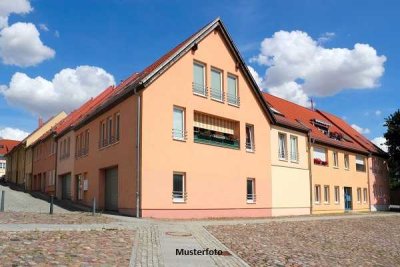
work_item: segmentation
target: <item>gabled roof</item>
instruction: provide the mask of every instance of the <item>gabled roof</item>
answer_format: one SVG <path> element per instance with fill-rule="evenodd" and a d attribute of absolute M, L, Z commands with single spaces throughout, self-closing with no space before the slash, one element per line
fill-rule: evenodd
<path fill-rule="evenodd" d="M 370 152 L 377 155 L 382 156 L 387 156 L 387 153 L 382 150 L 361 134 L 352 127 L 346 122 L 342 119 L 330 113 L 324 111 L 318 110 L 319 113 L 338 127 L 342 129 L 345 133 L 353 138 L 358 143 Z"/>
<path fill-rule="evenodd" d="M 20 143 L 20 141 L 4 139 L 0 139 L 0 156 L 4 156 L 5 155 L 9 152 L 16 146 Z"/>
<path fill-rule="evenodd" d="M 100 114 L 106 111 L 133 94 L 135 94 L 139 91 L 144 89 L 148 86 L 163 73 L 173 64 L 200 42 L 210 33 L 216 29 L 220 30 L 237 61 L 237 66 L 241 69 L 248 80 L 260 104 L 270 121 L 274 123 L 275 119 L 265 102 L 259 88 L 254 80 L 238 50 L 220 18 L 219 17 L 195 33 L 150 65 L 127 82 L 121 86 L 121 91 L 108 100 L 102 105 L 92 112 L 75 127 L 80 128 L 82 126 L 92 120 Z"/>
<path fill-rule="evenodd" d="M 329 133 L 336 133 L 346 138 L 339 140 L 332 138 L 325 134 L 314 125 L 319 124 L 330 124 L 329 120 L 319 112 L 312 110 L 291 102 L 272 95 L 267 93 L 263 93 L 264 97 L 268 104 L 281 113 L 283 115 L 276 114 L 274 115 L 278 125 L 280 124 L 284 126 L 296 126 L 301 125 L 310 131 L 311 138 L 317 143 L 335 147 L 347 150 L 356 151 L 364 154 L 368 154 L 368 151 L 344 131 L 333 123 L 329 127 Z"/>
<path fill-rule="evenodd" d="M 72 126 L 85 116 L 89 112 L 94 109 L 101 104 L 115 93 L 116 93 L 118 88 L 115 88 L 114 86 L 110 86 L 107 88 L 96 97 L 90 99 L 81 106 L 72 112 L 48 131 L 42 135 L 39 139 L 35 141 L 32 145 L 33 146 L 45 140 L 54 134 L 59 138 L 70 130 Z"/>

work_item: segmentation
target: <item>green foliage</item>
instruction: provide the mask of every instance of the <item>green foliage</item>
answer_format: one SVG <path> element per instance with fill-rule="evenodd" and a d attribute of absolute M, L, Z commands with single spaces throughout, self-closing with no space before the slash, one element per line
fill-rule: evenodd
<path fill-rule="evenodd" d="M 385 126 L 388 128 L 384 136 L 386 139 L 386 145 L 388 146 L 389 162 L 388 160 L 390 170 L 391 184 L 392 188 L 400 187 L 400 110 L 397 111 L 385 118 Z"/>

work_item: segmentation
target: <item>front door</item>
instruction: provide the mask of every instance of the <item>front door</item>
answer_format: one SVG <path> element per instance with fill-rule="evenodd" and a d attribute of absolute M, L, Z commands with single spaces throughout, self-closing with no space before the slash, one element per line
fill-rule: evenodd
<path fill-rule="evenodd" d="M 71 174 L 67 174 L 67 175 L 62 176 L 62 199 L 66 199 L 70 200 L 71 198 Z"/>
<path fill-rule="evenodd" d="M 108 210 L 117 211 L 118 209 L 118 169 L 116 168 L 105 169 L 105 209 Z"/>
<path fill-rule="evenodd" d="M 350 187 L 344 187 L 344 198 L 345 206 L 345 210 L 352 210 L 352 188 Z"/>

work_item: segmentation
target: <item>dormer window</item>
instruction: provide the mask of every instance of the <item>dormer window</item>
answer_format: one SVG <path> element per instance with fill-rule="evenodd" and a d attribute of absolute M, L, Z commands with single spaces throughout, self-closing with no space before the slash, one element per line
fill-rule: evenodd
<path fill-rule="evenodd" d="M 330 134 L 329 133 L 329 127 L 332 125 L 329 123 L 321 120 L 315 119 L 312 120 L 313 125 L 319 129 L 320 131 L 326 135 Z"/>

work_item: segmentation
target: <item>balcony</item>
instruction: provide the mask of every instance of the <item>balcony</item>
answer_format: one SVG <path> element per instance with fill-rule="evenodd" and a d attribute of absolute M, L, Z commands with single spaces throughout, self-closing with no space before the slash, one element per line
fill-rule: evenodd
<path fill-rule="evenodd" d="M 215 89 L 211 88 L 211 99 L 214 100 L 221 102 L 225 101 L 224 100 L 225 94 L 223 91 L 222 93 L 220 89 Z"/>
<path fill-rule="evenodd" d="M 172 129 L 172 137 L 174 140 L 185 141 L 187 140 L 187 131 L 185 130 L 176 129 Z"/>
<path fill-rule="evenodd" d="M 199 95 L 205 97 L 207 97 L 208 93 L 208 91 L 207 87 L 206 87 L 202 84 L 198 84 L 193 82 L 192 85 L 192 89 L 194 94 Z"/>
<path fill-rule="evenodd" d="M 240 148 L 239 141 L 232 135 L 217 132 L 203 129 L 195 127 L 194 134 L 194 142 L 197 143 L 207 144 L 217 146 L 235 149 L 239 149 Z"/>
<path fill-rule="evenodd" d="M 315 165 L 328 166 L 328 162 L 318 158 L 314 158 L 314 163 Z"/>
<path fill-rule="evenodd" d="M 361 172 L 365 172 L 366 170 L 365 164 L 356 164 L 356 170 Z"/>
<path fill-rule="evenodd" d="M 89 149 L 87 148 L 80 148 L 82 149 L 78 149 L 75 153 L 75 158 L 78 158 L 88 155 Z"/>
<path fill-rule="evenodd" d="M 120 139 L 113 136 L 110 136 L 109 138 L 101 140 L 99 143 L 99 149 L 109 146 L 118 142 L 119 140 Z"/>
<path fill-rule="evenodd" d="M 254 194 L 247 194 L 246 201 L 247 199 L 247 203 L 256 203 L 256 195 Z"/>
<path fill-rule="evenodd" d="M 173 191 L 172 194 L 172 198 L 173 202 L 178 202 L 182 203 L 186 202 L 187 198 L 187 192 L 179 191 Z"/>
<path fill-rule="evenodd" d="M 228 104 L 230 104 L 236 106 L 240 106 L 240 99 L 237 95 L 231 94 L 228 93 L 227 96 L 227 100 Z"/>

